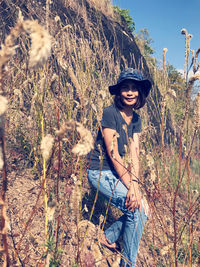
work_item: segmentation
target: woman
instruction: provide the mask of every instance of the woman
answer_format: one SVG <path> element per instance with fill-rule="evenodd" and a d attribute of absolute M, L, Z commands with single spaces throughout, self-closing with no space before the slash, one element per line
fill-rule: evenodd
<path fill-rule="evenodd" d="M 91 159 L 88 175 L 89 181 L 93 187 L 98 188 L 101 193 L 109 200 L 111 196 L 111 204 L 120 209 L 124 214 L 105 231 L 105 235 L 100 242 L 110 248 L 116 248 L 116 242 L 121 234 L 123 237 L 123 254 L 121 266 L 135 266 L 139 243 L 143 230 L 144 225 L 147 219 L 147 214 L 143 206 L 141 193 L 139 187 L 139 133 L 141 130 L 141 120 L 139 116 L 133 109 L 138 109 L 144 106 L 147 97 L 151 88 L 151 82 L 143 77 L 141 72 L 131 68 L 127 68 L 121 73 L 116 84 L 108 87 L 111 95 L 115 95 L 114 104 L 104 109 L 100 130 L 97 137 Z"/>

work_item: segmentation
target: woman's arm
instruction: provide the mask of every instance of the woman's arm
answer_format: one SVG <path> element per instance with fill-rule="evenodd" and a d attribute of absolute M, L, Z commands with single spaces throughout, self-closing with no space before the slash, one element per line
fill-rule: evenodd
<path fill-rule="evenodd" d="M 130 151 L 132 164 L 131 165 L 131 185 L 129 191 L 127 195 L 126 204 L 129 209 L 133 211 L 135 207 L 137 207 L 141 210 L 142 205 L 141 204 L 141 193 L 140 193 L 138 181 L 139 181 L 139 133 L 135 133 L 133 137 L 133 139 L 130 145 Z"/>
<path fill-rule="evenodd" d="M 129 189 L 131 181 L 131 177 L 129 173 L 125 167 L 124 167 L 125 165 L 123 161 L 123 160 L 119 154 L 118 150 L 118 146 L 117 139 L 115 136 L 116 131 L 112 129 L 108 128 L 103 128 L 103 132 L 104 140 L 106 147 L 107 152 L 114 166 L 114 167 L 125 186 Z"/>
<path fill-rule="evenodd" d="M 134 133 L 133 137 L 133 141 L 132 139 L 130 146 L 131 160 L 132 161 L 131 168 L 132 180 L 138 181 L 139 175 L 139 133 Z"/>
<path fill-rule="evenodd" d="M 135 180 L 135 176 L 139 177 L 138 176 L 139 172 L 139 136 L 135 137 L 134 135 L 135 141 L 134 139 L 135 144 L 131 143 L 131 148 L 130 146 L 132 161 L 136 160 L 135 164 L 133 166 L 132 170 L 134 174 L 134 179 L 133 179 L 132 174 L 128 172 L 123 161 L 123 160 L 119 154 L 118 150 L 118 146 L 117 139 L 115 135 L 116 131 L 112 129 L 108 128 L 103 128 L 104 141 L 106 146 L 107 152 L 121 180 L 124 184 L 127 187 L 128 191 L 126 199 L 126 206 L 129 210 L 134 211 L 135 207 L 141 210 L 141 198 L 138 186 L 138 182 L 132 181 L 132 180 Z"/>

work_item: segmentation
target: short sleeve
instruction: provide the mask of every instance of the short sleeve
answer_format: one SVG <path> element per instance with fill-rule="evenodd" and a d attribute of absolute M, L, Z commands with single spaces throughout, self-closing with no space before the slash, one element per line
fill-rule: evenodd
<path fill-rule="evenodd" d="M 105 128 L 115 129 L 116 131 L 116 119 L 114 111 L 111 107 L 106 108 L 104 109 L 102 118 L 101 122 L 101 126 Z"/>
<path fill-rule="evenodd" d="M 135 118 L 133 124 L 133 133 L 140 133 L 142 129 L 141 120 L 140 116 L 136 113 L 134 114 L 137 114 L 133 117 Z"/>

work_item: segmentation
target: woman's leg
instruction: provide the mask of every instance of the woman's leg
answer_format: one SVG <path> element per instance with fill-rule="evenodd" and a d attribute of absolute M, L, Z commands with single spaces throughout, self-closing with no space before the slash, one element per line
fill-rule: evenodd
<path fill-rule="evenodd" d="M 119 208 L 117 202 L 121 202 L 120 196 L 116 199 L 117 198 L 113 195 L 116 195 L 115 190 L 115 186 L 118 181 L 118 180 L 114 174 L 110 171 L 101 171 L 101 172 L 97 170 L 89 170 L 88 173 L 88 179 L 90 183 L 93 187 L 97 189 L 98 187 L 98 191 L 105 196 L 107 200 L 109 200 L 112 193 L 113 193 L 112 199 L 111 200 L 111 204 Z M 123 220 L 124 216 L 121 216 L 118 220 L 113 223 L 105 232 L 105 235 L 107 239 L 111 244 L 118 240 L 118 239 L 122 233 L 123 229 L 122 231 L 124 221 Z M 123 184 L 119 181 L 118 186 L 118 188 L 120 184 Z M 99 175 L 101 175 L 101 178 L 99 182 L 99 179 Z M 115 203 L 112 202 L 114 201 Z"/>
<path fill-rule="evenodd" d="M 105 235 L 109 242 L 112 243 L 116 242 L 119 238 L 122 234 L 123 236 L 124 228 L 124 224 L 126 220 L 126 215 L 124 215 L 117 219 L 106 231 L 105 229 Z"/>
<path fill-rule="evenodd" d="M 124 259 L 122 259 L 122 266 L 134 266 L 136 265 L 136 261 L 139 245 L 145 223 L 146 223 L 147 217 L 144 212 L 144 208 L 142 208 L 141 212 L 137 209 L 135 209 L 134 213 L 130 211 L 126 212 L 126 219 L 124 224 L 123 241 L 123 253 Z M 131 262 L 127 263 L 127 259 Z"/>
<path fill-rule="evenodd" d="M 126 187 L 121 183 L 113 172 L 109 171 L 102 171 L 101 173 L 98 171 L 89 170 L 88 174 L 88 178 L 90 182 L 95 188 L 99 188 L 99 190 L 108 200 L 112 193 L 111 204 L 120 209 L 124 214 L 108 228 L 105 232 L 106 238 L 112 243 L 118 239 L 121 234 L 123 234 L 123 252 L 124 260 L 122 260 L 122 266 L 131 266 L 135 266 L 136 262 L 136 258 L 140 240 L 142 233 L 144 225 L 148 217 L 144 213 L 143 207 L 141 212 L 137 209 L 133 212 L 129 211 L 125 206 L 126 195 L 128 191 Z M 127 260 L 131 263 L 126 265 Z M 101 178 L 99 182 L 99 175 L 101 175 Z"/>

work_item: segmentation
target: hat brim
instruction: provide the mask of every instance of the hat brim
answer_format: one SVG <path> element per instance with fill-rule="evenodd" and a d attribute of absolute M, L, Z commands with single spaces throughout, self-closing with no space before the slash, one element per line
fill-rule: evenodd
<path fill-rule="evenodd" d="M 109 87 L 109 91 L 111 95 L 115 95 L 119 94 L 119 90 L 122 83 L 126 80 L 132 80 L 137 84 L 140 86 L 142 92 L 144 93 L 145 97 L 147 97 L 150 91 L 152 86 L 151 82 L 147 79 L 143 80 L 137 80 L 134 78 L 135 79 L 127 78 L 129 79 L 125 79 L 114 85 L 110 86 Z"/>

